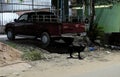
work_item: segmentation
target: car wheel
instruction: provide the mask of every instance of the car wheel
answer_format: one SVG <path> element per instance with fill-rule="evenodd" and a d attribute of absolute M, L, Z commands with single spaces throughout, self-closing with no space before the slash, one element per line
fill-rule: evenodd
<path fill-rule="evenodd" d="M 43 32 L 41 35 L 41 39 L 42 45 L 43 47 L 47 47 L 50 43 L 51 40 L 49 34 L 47 32 Z"/>
<path fill-rule="evenodd" d="M 14 40 L 15 39 L 15 35 L 12 29 L 8 29 L 7 32 L 7 38 L 10 40 Z"/>

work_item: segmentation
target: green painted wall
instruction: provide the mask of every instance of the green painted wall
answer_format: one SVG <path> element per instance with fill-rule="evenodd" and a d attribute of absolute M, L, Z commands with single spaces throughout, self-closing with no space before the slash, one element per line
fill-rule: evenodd
<path fill-rule="evenodd" d="M 98 23 L 99 26 L 103 27 L 105 32 L 107 33 L 116 32 L 120 32 L 120 4 L 116 4 L 112 7 L 106 8 L 97 8 L 96 11 L 96 21 L 94 22 Z M 78 10 L 79 17 L 80 16 L 82 16 L 82 10 Z"/>
<path fill-rule="evenodd" d="M 120 32 L 120 4 L 118 4 L 114 5 L 114 6 L 110 8 L 111 7 L 107 8 L 101 8 L 103 9 L 99 8 L 101 9 L 96 9 L 96 21 L 100 27 L 101 26 L 104 27 L 105 32 L 107 33 L 116 32 Z"/>

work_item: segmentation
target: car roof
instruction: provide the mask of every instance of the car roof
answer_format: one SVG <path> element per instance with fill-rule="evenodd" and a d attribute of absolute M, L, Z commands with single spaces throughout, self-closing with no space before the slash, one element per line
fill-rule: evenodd
<path fill-rule="evenodd" d="M 51 14 L 54 15 L 54 13 L 45 11 L 34 11 L 36 12 L 32 12 L 24 13 L 25 14 L 45 14 L 43 15 L 47 14 Z"/>

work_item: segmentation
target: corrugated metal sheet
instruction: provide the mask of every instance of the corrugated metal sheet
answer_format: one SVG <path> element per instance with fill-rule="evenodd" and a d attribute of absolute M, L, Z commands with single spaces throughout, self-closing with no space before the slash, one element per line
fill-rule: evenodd
<path fill-rule="evenodd" d="M 51 8 L 51 0 L 25 0 L 22 2 L 21 2 L 18 0 L 11 0 L 7 1 L 5 0 L 1 0 L 0 3 L 1 6 L 0 11 L 13 11 L 26 10 L 39 9 L 47 8 Z"/>

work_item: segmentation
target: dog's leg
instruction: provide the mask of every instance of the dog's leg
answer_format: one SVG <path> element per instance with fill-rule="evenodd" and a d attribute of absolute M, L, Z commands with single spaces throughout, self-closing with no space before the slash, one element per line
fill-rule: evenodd
<path fill-rule="evenodd" d="M 80 60 L 83 59 L 80 55 L 80 51 L 78 51 L 78 57 Z"/>
<path fill-rule="evenodd" d="M 70 58 L 73 58 L 72 53 L 73 55 L 73 50 L 74 49 L 70 50 Z"/>
<path fill-rule="evenodd" d="M 74 58 L 73 57 L 72 55 L 74 50 L 73 47 L 70 46 L 68 50 L 70 54 L 70 58 Z"/>

